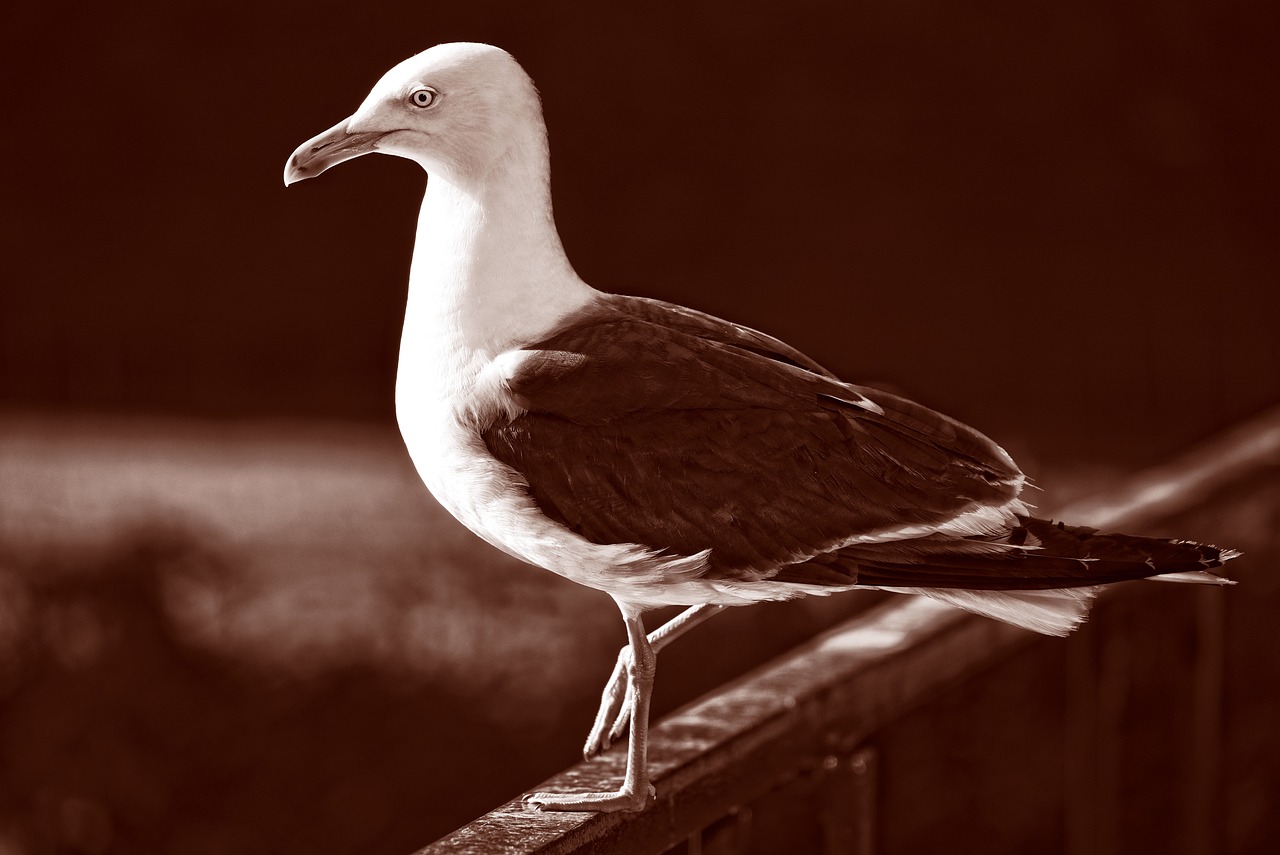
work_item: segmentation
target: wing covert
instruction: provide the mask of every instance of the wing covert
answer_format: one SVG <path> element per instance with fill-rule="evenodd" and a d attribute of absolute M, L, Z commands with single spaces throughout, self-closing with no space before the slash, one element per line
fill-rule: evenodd
<path fill-rule="evenodd" d="M 758 579 L 850 540 L 909 525 L 935 526 L 979 506 L 1001 506 L 1017 496 L 1022 475 L 1004 452 L 976 431 L 905 399 L 839 382 L 795 350 L 760 334 L 694 312 L 664 317 L 664 304 L 621 297 L 610 297 L 545 341 L 526 348 L 506 381 L 524 413 L 486 426 L 482 434 L 490 453 L 520 473 L 540 510 L 595 543 L 632 543 L 681 555 L 711 549 L 707 576 L 729 579 Z"/>

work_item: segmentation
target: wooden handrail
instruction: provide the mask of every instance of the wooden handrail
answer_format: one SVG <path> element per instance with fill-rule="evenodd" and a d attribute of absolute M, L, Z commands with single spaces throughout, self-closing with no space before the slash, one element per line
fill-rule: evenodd
<path fill-rule="evenodd" d="M 869 736 L 920 703 L 930 692 L 979 670 L 1037 637 L 1026 631 L 965 613 L 924 598 L 901 597 L 856 617 L 659 721 L 651 731 L 650 763 L 657 790 L 657 803 L 637 814 L 539 813 L 523 809 L 518 797 L 420 851 L 419 855 L 454 853 L 511 853 L 663 852 L 768 791 L 770 783 L 802 766 L 847 769 L 851 793 L 875 758 L 860 748 Z M 1255 470 L 1280 464 L 1280 407 L 1258 417 L 1169 464 L 1141 474 L 1100 498 L 1080 501 L 1060 510 L 1057 516 L 1101 527 L 1138 525 L 1190 509 L 1205 496 L 1237 482 Z M 600 759 L 572 767 L 539 786 L 539 790 L 608 789 L 623 773 L 624 756 L 616 748 Z M 845 826 L 828 828 L 828 834 L 858 835 L 845 810 Z"/>

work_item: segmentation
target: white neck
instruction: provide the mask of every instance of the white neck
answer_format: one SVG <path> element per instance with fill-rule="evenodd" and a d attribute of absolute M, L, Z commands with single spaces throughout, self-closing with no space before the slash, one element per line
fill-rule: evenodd
<path fill-rule="evenodd" d="M 412 263 L 406 319 L 402 337 L 398 386 L 445 383 L 447 395 L 501 352 L 536 341 L 554 328 L 560 320 L 598 296 L 575 274 L 564 253 L 552 217 L 546 137 L 540 123 L 525 140 L 515 140 L 505 156 L 479 180 L 450 182 L 450 177 L 432 173 L 421 209 Z"/>

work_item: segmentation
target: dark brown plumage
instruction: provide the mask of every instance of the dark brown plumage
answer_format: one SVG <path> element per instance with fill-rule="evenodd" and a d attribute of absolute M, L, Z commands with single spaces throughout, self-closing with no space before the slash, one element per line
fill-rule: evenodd
<path fill-rule="evenodd" d="M 500 415 L 480 430 L 491 454 L 521 474 L 541 512 L 596 544 L 633 543 L 681 556 L 711 550 L 700 578 L 829 586 L 1027 590 L 1091 586 L 1164 574 L 1207 570 L 1221 565 L 1221 550 L 1192 543 L 1098 533 L 1022 515 L 1006 530 L 964 536 L 931 530 L 974 508 L 998 507 L 1016 499 L 1023 477 L 1010 458 L 990 440 L 961 423 L 888 393 L 843 383 L 799 352 L 758 332 L 660 301 L 610 295 L 566 323 L 554 335 L 524 349 L 531 354 L 507 383 L 525 411 L 512 418 Z M 910 525 L 922 526 L 918 536 L 877 538 L 878 533 Z M 868 542 L 835 546 L 862 535 Z"/>

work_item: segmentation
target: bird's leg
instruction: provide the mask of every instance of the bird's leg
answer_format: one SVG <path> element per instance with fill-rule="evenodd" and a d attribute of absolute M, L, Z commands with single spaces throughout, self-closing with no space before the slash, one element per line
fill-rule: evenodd
<path fill-rule="evenodd" d="M 633 695 L 632 683 L 627 676 L 631 659 L 629 644 L 620 649 L 613 671 L 602 694 L 601 703 L 583 749 L 583 756 L 589 760 L 606 750 L 621 733 L 613 733 L 629 716 Z"/>
<path fill-rule="evenodd" d="M 584 747 L 584 758 L 591 759 L 610 747 L 613 742 L 620 738 L 627 726 L 634 697 L 634 688 L 628 676 L 631 657 L 631 645 L 620 648 L 613 671 L 602 694 L 601 704 Z M 655 654 L 681 635 L 725 608 L 721 605 L 699 605 L 689 608 L 648 635 L 648 641 Z"/>
<path fill-rule="evenodd" d="M 636 811 L 644 809 L 654 796 L 654 789 L 649 781 L 647 766 L 648 722 L 650 700 L 656 668 L 656 654 L 646 635 L 638 608 L 620 603 L 627 629 L 631 656 L 626 668 L 631 692 L 630 718 L 631 736 L 623 785 L 617 791 L 606 793 L 534 793 L 524 798 L 524 804 L 532 809 L 548 811 Z"/>

